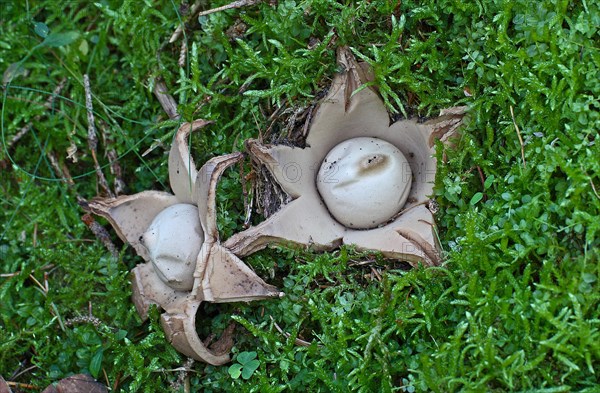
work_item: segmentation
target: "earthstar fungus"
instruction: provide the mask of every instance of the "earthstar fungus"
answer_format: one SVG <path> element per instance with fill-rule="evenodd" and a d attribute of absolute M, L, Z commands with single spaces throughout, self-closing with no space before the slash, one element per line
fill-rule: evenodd
<path fill-rule="evenodd" d="M 378 250 L 386 257 L 404 260 L 414 265 L 434 266 L 441 262 L 432 212 L 427 208 L 436 174 L 435 144 L 438 138 L 446 142 L 461 124 L 465 111 L 464 106 L 447 109 L 438 117 L 422 123 L 415 119 L 400 120 L 390 125 L 389 115 L 382 100 L 373 88 L 356 89 L 369 81 L 370 70 L 365 63 L 358 63 L 346 47 L 338 50 L 338 61 L 346 70 L 335 78 L 312 120 L 304 148 L 281 145 L 266 145 L 257 140 L 247 140 L 246 145 L 252 159 L 266 167 L 283 190 L 291 196 L 292 201 L 261 223 L 229 238 L 223 245 L 241 258 L 274 243 L 304 246 L 319 250 L 331 250 L 343 244 L 353 244 L 360 250 Z"/>
<path fill-rule="evenodd" d="M 173 193 L 146 191 L 133 195 L 114 198 L 96 198 L 88 204 L 91 211 L 106 218 L 123 241 L 128 242 L 145 261 L 132 270 L 133 300 L 139 313 L 145 320 L 150 304 L 157 304 L 164 310 L 161 320 L 164 331 L 175 348 L 187 356 L 215 365 L 224 364 L 230 360 L 228 353 L 211 350 L 199 338 L 196 329 L 196 315 L 202 302 L 233 302 L 282 297 L 282 293 L 256 275 L 240 258 L 273 244 L 295 245 L 320 250 L 331 250 L 343 244 L 354 244 L 358 249 L 379 251 L 385 256 L 428 266 L 438 265 L 441 261 L 432 212 L 428 208 L 436 171 L 435 144 L 438 139 L 446 142 L 462 123 L 465 107 L 454 107 L 441 112 L 441 116 L 422 123 L 414 119 L 401 120 L 392 124 L 383 102 L 374 89 L 369 87 L 358 88 L 370 81 L 371 70 L 366 64 L 357 62 L 346 47 L 338 50 L 338 61 L 345 70 L 336 77 L 312 120 L 304 148 L 264 144 L 254 139 L 246 141 L 247 152 L 254 161 L 266 167 L 278 184 L 293 199 L 262 223 L 235 234 L 221 245 L 216 220 L 216 187 L 223 170 L 243 159 L 241 152 L 212 158 L 197 171 L 186 141 L 190 132 L 205 126 L 208 122 L 200 120 L 182 125 L 177 132 L 169 154 L 169 180 Z"/>
<path fill-rule="evenodd" d="M 169 176 L 174 195 L 157 191 L 145 191 L 134 195 L 108 199 L 96 198 L 88 204 L 91 211 L 106 218 L 113 226 L 122 240 L 129 243 L 146 262 L 135 267 L 132 272 L 133 300 L 141 317 L 146 320 L 150 304 L 157 304 L 165 311 L 161 317 L 162 326 L 168 338 L 177 350 L 190 357 L 215 365 L 227 363 L 230 359 L 228 353 L 216 353 L 205 346 L 198 336 L 195 324 L 196 314 L 202 301 L 218 303 L 255 300 L 283 296 L 281 292 L 267 284 L 237 257 L 221 245 L 216 222 L 216 188 L 218 180 L 225 169 L 243 158 L 240 152 L 212 158 L 197 171 L 190 156 L 186 140 L 190 132 L 205 126 L 207 122 L 199 120 L 190 124 L 186 123 L 178 130 L 169 157 Z"/>

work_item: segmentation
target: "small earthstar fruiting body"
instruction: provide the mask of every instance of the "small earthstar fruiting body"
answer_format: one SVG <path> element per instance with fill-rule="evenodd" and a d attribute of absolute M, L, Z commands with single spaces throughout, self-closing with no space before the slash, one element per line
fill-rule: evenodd
<path fill-rule="evenodd" d="M 174 194 L 156 191 L 145 191 L 134 195 L 115 198 L 96 198 L 88 204 L 91 211 L 106 218 L 113 226 L 122 240 L 129 243 L 146 262 L 138 265 L 132 271 L 133 301 L 141 317 L 146 320 L 151 303 L 160 306 L 164 311 L 161 317 L 161 322 L 167 338 L 177 350 L 190 357 L 216 366 L 231 361 L 228 352 L 216 352 L 205 346 L 196 331 L 196 314 L 202 301 L 216 302 L 247 301 L 270 298 L 280 298 L 283 294 L 274 287 L 267 284 L 230 251 L 221 245 L 216 223 L 216 187 L 223 170 L 243 159 L 240 152 L 212 158 L 198 171 L 190 157 L 187 139 L 190 132 L 209 124 L 201 119 L 190 124 L 186 123 L 177 131 L 169 156 L 169 180 Z"/>
<path fill-rule="evenodd" d="M 159 278 L 171 287 L 179 291 L 190 291 L 194 283 L 193 275 L 197 257 L 204 239 L 204 235 L 198 216 L 198 208 L 192 204 L 179 203 L 165 209 L 156 216 L 142 237 L 142 243 L 148 250 L 149 257 Z"/>

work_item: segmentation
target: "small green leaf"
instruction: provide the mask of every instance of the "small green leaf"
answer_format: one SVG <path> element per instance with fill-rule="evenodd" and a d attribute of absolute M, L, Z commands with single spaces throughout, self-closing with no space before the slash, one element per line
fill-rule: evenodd
<path fill-rule="evenodd" d="M 231 365 L 228 370 L 229 375 L 234 379 L 238 379 L 240 376 L 242 371 L 241 371 L 243 366 L 241 364 L 237 363 Z"/>
<path fill-rule="evenodd" d="M 89 46 L 87 42 L 87 40 L 83 39 L 80 44 L 78 48 L 81 53 L 86 57 L 89 51 Z"/>
<path fill-rule="evenodd" d="M 597 279 L 596 275 L 595 275 L 592 273 L 584 273 L 582 278 L 584 282 L 589 284 L 594 283 Z"/>
<path fill-rule="evenodd" d="M 103 357 L 103 350 L 101 347 L 92 358 L 90 362 L 89 369 L 90 372 L 93 377 L 96 378 L 98 377 L 101 370 L 102 363 Z"/>
<path fill-rule="evenodd" d="M 258 368 L 260 366 L 260 362 L 259 361 L 255 359 L 256 360 L 252 360 L 243 366 L 242 374 L 242 378 L 246 380 L 249 379 Z"/>
<path fill-rule="evenodd" d="M 474 194 L 470 201 L 470 205 L 474 206 L 476 204 L 480 201 L 481 201 L 483 197 L 483 193 L 479 192 L 475 193 L 477 194 Z"/>
<path fill-rule="evenodd" d="M 118 341 L 122 340 L 127 336 L 128 332 L 125 330 L 120 329 L 115 335 L 115 339 Z"/>
<path fill-rule="evenodd" d="M 484 189 L 489 189 L 489 188 L 493 183 L 495 179 L 495 176 L 493 175 L 491 175 L 487 177 L 484 183 Z"/>
<path fill-rule="evenodd" d="M 243 352 L 239 353 L 236 360 L 240 363 L 240 364 L 245 365 L 257 357 L 257 353 L 253 351 L 251 352 Z"/>
<path fill-rule="evenodd" d="M 71 32 L 57 33 L 53 33 L 48 35 L 42 43 L 41 46 L 52 47 L 59 47 L 68 45 L 74 42 L 79 36 L 79 32 L 75 31 L 69 31 Z"/>
<path fill-rule="evenodd" d="M 34 25 L 34 30 L 36 34 L 43 38 L 46 38 L 49 32 L 49 28 L 48 27 L 45 23 L 41 22 L 35 22 Z"/>

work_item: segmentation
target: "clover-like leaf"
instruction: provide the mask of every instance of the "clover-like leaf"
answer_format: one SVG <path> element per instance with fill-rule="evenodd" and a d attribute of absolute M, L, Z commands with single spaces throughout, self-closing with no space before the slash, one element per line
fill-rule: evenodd
<path fill-rule="evenodd" d="M 242 372 L 243 365 L 239 364 L 240 363 L 236 363 L 232 365 L 231 365 L 228 370 L 229 375 L 234 379 L 238 379 L 240 376 Z"/>
<path fill-rule="evenodd" d="M 249 379 L 258 368 L 260 366 L 260 362 L 257 360 L 253 360 L 244 365 L 242 372 L 242 378 L 246 380 Z"/>
<path fill-rule="evenodd" d="M 242 352 L 238 355 L 236 360 L 241 364 L 243 365 L 247 364 L 253 360 L 257 357 L 257 353 L 253 351 L 249 352 L 244 351 L 246 352 Z"/>
<path fill-rule="evenodd" d="M 228 372 L 232 378 L 236 379 L 241 376 L 244 380 L 248 380 L 254 373 L 260 365 L 260 361 L 256 359 L 257 353 L 253 351 L 246 351 L 239 353 L 236 359 L 237 363 L 236 363 L 229 367 Z"/>

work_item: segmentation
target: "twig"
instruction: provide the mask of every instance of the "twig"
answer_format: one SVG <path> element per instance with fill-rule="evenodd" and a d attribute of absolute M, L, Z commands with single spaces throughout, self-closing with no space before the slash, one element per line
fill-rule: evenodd
<path fill-rule="evenodd" d="M 37 365 L 33 365 L 22 370 L 18 370 L 9 378 L 12 380 L 16 379 L 22 375 L 26 374 L 26 373 L 35 369 L 39 367 Z M 1 378 L 0 381 L 1 383 Z"/>
<path fill-rule="evenodd" d="M 369 260 L 360 261 L 350 260 L 350 263 L 347 265 L 350 267 L 367 265 L 368 264 L 372 264 L 378 262 L 374 259 L 367 259 Z"/>
<path fill-rule="evenodd" d="M 172 43 L 176 41 L 181 35 L 183 31 L 183 24 L 179 25 L 169 40 L 168 43 Z M 200 7 L 206 2 L 201 0 L 197 0 L 193 6 L 191 7 L 189 15 L 190 15 L 190 18 L 193 17 L 200 8 Z"/>
<path fill-rule="evenodd" d="M 28 275 L 41 290 L 44 296 L 45 297 L 46 297 L 48 292 L 48 288 L 40 283 L 33 275 L 33 274 Z"/>
<path fill-rule="evenodd" d="M 175 120 L 181 118 L 177 110 L 177 104 L 174 98 L 169 94 L 165 82 L 157 78 L 153 91 L 154 95 L 156 96 L 159 102 L 169 117 L 171 119 Z"/>
<path fill-rule="evenodd" d="M 513 123 L 517 133 L 520 145 L 521 150 L 521 154 L 523 162 L 523 166 L 526 170 L 526 162 L 524 152 L 524 145 L 520 130 L 516 122 L 512 105 L 509 107 Z"/>
<path fill-rule="evenodd" d="M 114 198 L 115 196 L 108 186 L 106 179 L 101 169 L 96 156 L 98 141 L 96 131 L 93 111 L 92 96 L 88 74 L 84 74 L 83 79 L 85 92 L 86 106 L 88 122 L 88 143 L 94 163 L 96 172 L 100 186 L 103 188 L 109 197 Z"/>
<path fill-rule="evenodd" d="M 4 273 L 0 274 L 0 278 L 8 278 L 17 276 L 21 274 L 23 272 L 21 271 L 15 271 L 17 272 L 9 273 Z M 56 266 L 53 264 L 47 264 L 49 265 L 42 266 L 42 267 L 38 269 L 33 269 L 35 270 L 31 271 L 31 274 L 37 271 L 38 270 L 48 270 L 53 268 Z"/>
<path fill-rule="evenodd" d="M 106 154 L 110 164 L 110 169 L 111 173 L 114 177 L 114 183 L 113 181 L 115 195 L 121 195 L 125 190 L 125 183 L 122 177 L 122 170 L 119 163 L 118 158 L 116 151 L 113 146 L 115 145 L 113 140 L 106 131 L 106 127 L 100 127 L 102 134 L 103 143 L 106 149 Z"/>
<path fill-rule="evenodd" d="M 107 374 L 106 370 L 103 366 L 102 369 L 104 376 L 106 384 L 106 386 L 110 386 L 110 383 L 109 378 Z"/>
<path fill-rule="evenodd" d="M 372 266 L 370 266 L 371 271 L 374 276 L 376 277 L 378 281 L 382 281 L 382 277 L 378 271 Z"/>
<path fill-rule="evenodd" d="M 91 215 L 86 213 L 81 217 L 82 221 L 86 224 L 98 239 L 102 242 L 116 260 L 119 258 L 119 251 L 113 243 L 108 232 L 102 225 L 98 224 L 95 220 Z"/>
<path fill-rule="evenodd" d="M 248 228 L 250 221 L 252 212 L 252 208 L 253 198 L 250 199 L 248 198 L 249 194 L 246 179 L 244 172 L 244 166 L 243 161 L 239 161 L 239 173 L 242 190 L 243 199 L 245 215 L 244 228 Z"/>
<path fill-rule="evenodd" d="M 34 385 L 22 383 L 21 383 L 9 381 L 6 382 L 9 387 L 12 387 L 20 389 L 24 389 L 39 390 L 40 388 Z"/>
<path fill-rule="evenodd" d="M 259 2 L 261 0 L 238 0 L 223 6 L 204 11 L 200 12 L 197 16 L 203 16 L 218 12 L 236 8 L 240 8 L 246 6 L 250 6 L 255 4 Z"/>
<path fill-rule="evenodd" d="M 272 322 L 273 322 L 276 329 L 288 339 L 291 335 L 288 333 L 283 331 L 279 325 L 275 322 L 272 316 L 269 316 Z M 310 342 L 297 338 L 295 340 L 295 344 L 299 346 L 310 346 L 311 344 Z"/>
<path fill-rule="evenodd" d="M 48 150 L 46 154 L 52 166 L 63 181 L 65 181 L 68 185 L 70 187 L 74 186 L 75 184 L 65 165 L 61 166 L 59 163 L 55 154 L 52 150 Z"/>
<path fill-rule="evenodd" d="M 181 45 L 180 54 L 178 61 L 178 65 L 182 68 L 185 67 L 187 55 L 187 44 L 185 40 L 183 40 Z"/>

